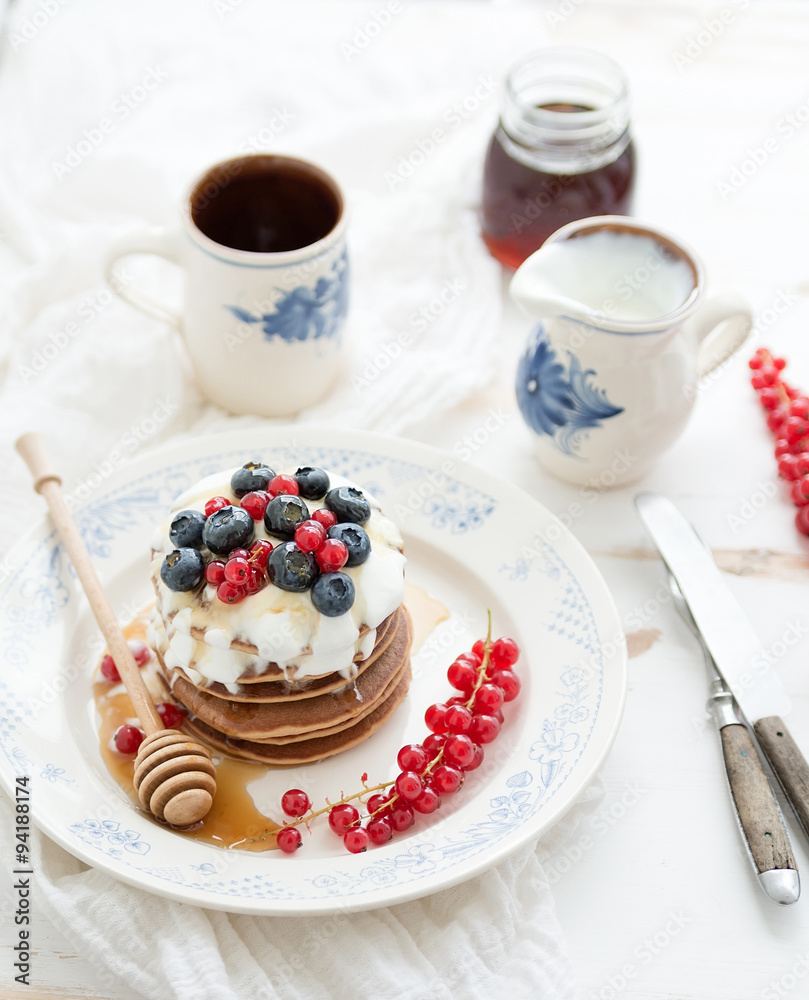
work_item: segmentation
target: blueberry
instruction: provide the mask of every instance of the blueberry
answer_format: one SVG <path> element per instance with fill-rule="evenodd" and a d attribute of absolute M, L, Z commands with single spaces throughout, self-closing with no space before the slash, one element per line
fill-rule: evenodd
<path fill-rule="evenodd" d="M 298 496 L 287 494 L 279 494 L 270 501 L 265 510 L 264 521 L 266 531 L 271 535 L 278 538 L 291 540 L 298 526 L 310 517 L 310 512 L 305 502 Z"/>
<path fill-rule="evenodd" d="M 350 577 L 340 572 L 329 572 L 321 575 L 312 586 L 311 595 L 312 601 L 317 610 L 327 617 L 337 617 L 349 611 L 354 602 L 355 595 L 354 584 Z"/>
<path fill-rule="evenodd" d="M 268 483 L 275 477 L 275 472 L 267 466 L 258 462 L 249 462 L 232 474 L 231 489 L 237 497 L 241 498 L 250 492 L 258 490 L 266 491 Z"/>
<path fill-rule="evenodd" d="M 295 478 L 298 484 L 300 495 L 309 500 L 316 500 L 322 498 L 330 488 L 330 480 L 328 475 L 323 469 L 312 467 L 300 467 L 295 474 Z"/>
<path fill-rule="evenodd" d="M 362 492 L 355 488 L 346 486 L 342 486 L 331 490 L 326 494 L 325 499 L 326 506 L 334 512 L 339 521 L 363 524 L 369 519 L 371 511 L 370 505 Z"/>
<path fill-rule="evenodd" d="M 348 522 L 335 525 L 328 529 L 327 533 L 328 537 L 342 541 L 348 550 L 349 555 L 346 565 L 350 567 L 360 565 L 366 561 L 371 551 L 371 545 L 369 537 L 364 528 L 359 525 Z"/>
<path fill-rule="evenodd" d="M 196 548 L 186 547 L 181 547 L 166 556 L 161 567 L 160 575 L 164 584 L 173 591 L 182 592 L 193 590 L 202 582 L 205 572 L 205 563 L 201 554 Z"/>
<path fill-rule="evenodd" d="M 175 515 L 170 525 L 169 536 L 175 547 L 180 548 L 185 547 L 200 548 L 204 544 L 202 536 L 203 530 L 206 520 L 205 514 L 197 510 L 184 510 Z"/>
<path fill-rule="evenodd" d="M 267 571 L 270 581 L 276 586 L 286 591 L 301 592 L 311 587 L 319 572 L 318 564 L 314 554 L 304 552 L 293 542 L 284 542 L 274 548 L 269 557 L 267 565 Z"/>
<path fill-rule="evenodd" d="M 229 505 L 215 512 L 207 518 L 203 531 L 203 541 L 210 551 L 217 555 L 226 555 L 234 548 L 246 547 L 253 537 L 254 523 L 250 514 L 245 510 L 239 507 Z"/>

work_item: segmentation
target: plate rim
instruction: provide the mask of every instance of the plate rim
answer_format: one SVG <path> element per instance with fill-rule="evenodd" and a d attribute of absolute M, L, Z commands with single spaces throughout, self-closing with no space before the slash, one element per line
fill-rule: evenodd
<path fill-rule="evenodd" d="M 438 874 L 435 882 L 429 878 L 391 887 L 388 899 L 383 885 L 374 894 L 324 897 L 322 901 L 268 898 L 261 905 L 250 899 L 205 895 L 204 890 L 179 886 L 162 880 L 152 874 L 116 865 L 115 861 L 86 847 L 78 837 L 71 839 L 60 831 L 40 822 L 32 805 L 32 821 L 39 831 L 83 863 L 141 891 L 204 909 L 256 915 L 319 916 L 338 913 L 360 912 L 414 900 L 447 889 L 490 870 L 530 843 L 534 843 L 561 820 L 575 804 L 580 792 L 592 782 L 610 752 L 623 719 L 628 688 L 628 656 L 625 642 L 614 640 L 617 636 L 623 636 L 616 604 L 602 574 L 590 553 L 563 522 L 539 500 L 523 488 L 471 461 L 460 459 L 441 447 L 381 432 L 331 427 L 316 422 L 237 428 L 211 434 L 184 435 L 147 449 L 118 468 L 105 480 L 103 492 L 76 505 L 75 516 L 124 484 L 139 468 L 157 465 L 164 456 L 178 457 L 184 445 L 214 453 L 239 447 L 240 438 L 267 435 L 267 447 L 283 447 L 282 435 L 288 434 L 294 447 L 313 434 L 318 447 L 376 450 L 387 457 L 416 462 L 442 471 L 449 461 L 453 470 L 445 474 L 473 480 L 475 485 L 497 497 L 507 490 L 513 499 L 534 506 L 549 524 L 555 524 L 560 532 L 553 545 L 564 545 L 566 555 L 573 551 L 592 579 L 587 583 L 599 586 L 601 613 L 610 616 L 616 626 L 613 643 L 617 647 L 608 662 L 613 700 L 618 699 L 608 731 L 601 734 L 599 750 L 594 751 L 588 768 L 577 776 L 576 793 L 570 794 L 560 808 L 534 824 L 528 824 L 503 838 L 491 852 L 483 851 L 473 858 Z M 15 566 L 14 553 L 45 539 L 54 532 L 47 509 L 36 520 L 6 552 L 5 560 Z M 14 771 L 4 756 L 0 755 L 0 784 L 13 798 Z M 420 842 L 411 837 L 411 845 Z"/>

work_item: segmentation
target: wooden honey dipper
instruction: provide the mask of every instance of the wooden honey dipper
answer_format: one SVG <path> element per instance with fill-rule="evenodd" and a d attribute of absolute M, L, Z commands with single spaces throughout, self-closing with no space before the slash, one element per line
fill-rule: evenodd
<path fill-rule="evenodd" d="M 133 782 L 142 807 L 173 826 L 188 826 L 201 820 L 210 809 L 215 791 L 215 770 L 209 750 L 176 730 L 165 728 L 108 599 L 102 587 L 82 538 L 62 495 L 60 476 L 52 471 L 44 439 L 38 433 L 26 433 L 16 441 L 15 447 L 26 463 L 33 477 L 35 489 L 47 502 L 53 522 L 69 556 L 146 736 L 137 752 Z"/>

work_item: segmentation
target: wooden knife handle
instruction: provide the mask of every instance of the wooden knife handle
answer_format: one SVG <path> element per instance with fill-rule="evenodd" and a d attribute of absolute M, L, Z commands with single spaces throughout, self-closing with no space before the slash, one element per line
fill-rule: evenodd
<path fill-rule="evenodd" d="M 777 716 L 770 716 L 758 720 L 753 726 L 760 745 L 775 773 L 807 837 L 809 837 L 809 766 L 801 751 L 781 718 Z"/>
<path fill-rule="evenodd" d="M 720 730 L 721 741 L 728 779 L 737 815 L 758 872 L 762 873 L 776 869 L 798 869 L 784 824 L 765 771 L 747 728 L 741 724 L 728 724 Z"/>

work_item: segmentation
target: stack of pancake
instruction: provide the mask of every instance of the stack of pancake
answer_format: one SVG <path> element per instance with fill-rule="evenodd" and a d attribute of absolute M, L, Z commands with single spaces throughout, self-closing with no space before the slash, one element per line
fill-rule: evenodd
<path fill-rule="evenodd" d="M 374 630 L 365 630 L 365 640 L 356 654 L 350 679 L 341 672 L 288 678 L 284 670 L 273 662 L 256 669 L 256 647 L 235 639 L 226 651 L 206 643 L 206 630 L 195 628 L 183 638 L 191 656 L 184 655 L 185 666 L 179 665 L 171 650 L 176 644 L 172 621 L 161 616 L 158 605 L 153 619 L 152 640 L 160 664 L 162 681 L 175 700 L 190 712 L 184 728 L 230 756 L 276 765 L 292 765 L 320 760 L 352 747 L 372 735 L 389 717 L 407 693 L 411 676 L 409 655 L 412 638 L 412 621 L 402 604 Z M 223 684 L 206 678 L 204 662 L 208 655 L 229 656 L 248 665 L 235 684 Z"/>

